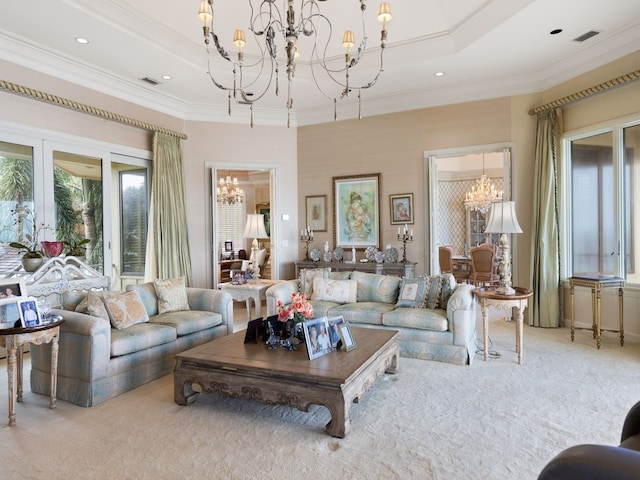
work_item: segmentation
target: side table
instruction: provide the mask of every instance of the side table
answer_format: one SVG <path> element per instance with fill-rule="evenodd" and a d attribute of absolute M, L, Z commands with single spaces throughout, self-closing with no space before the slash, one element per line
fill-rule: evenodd
<path fill-rule="evenodd" d="M 499 309 L 507 310 L 511 308 L 515 309 L 516 333 L 516 352 L 518 356 L 518 364 L 522 364 L 523 326 L 523 314 L 524 310 L 528 305 L 528 300 L 532 295 L 532 290 L 514 286 L 516 293 L 513 295 L 504 295 L 495 293 L 496 287 L 484 287 L 473 289 L 474 294 L 478 297 L 481 307 L 483 322 L 483 331 L 484 361 L 488 361 L 488 320 L 489 306 L 493 306 Z"/>
<path fill-rule="evenodd" d="M 222 283 L 218 285 L 219 289 L 230 294 L 235 301 L 246 301 L 246 305 L 248 314 L 248 320 L 252 321 L 251 312 L 251 300 L 253 300 L 255 305 L 257 317 L 262 317 L 262 299 L 266 298 L 265 291 L 272 286 L 280 281 L 274 280 L 254 280 L 243 284 L 235 285 L 231 283 Z"/>
<path fill-rule="evenodd" d="M 620 336 L 620 345 L 624 346 L 623 309 L 623 299 L 625 279 L 619 277 L 594 274 L 596 275 L 583 275 L 570 277 L 571 319 L 571 340 L 573 343 L 575 329 L 590 329 L 588 328 L 574 326 L 575 309 L 574 300 L 574 291 L 576 286 L 591 288 L 592 296 L 592 307 L 593 317 L 591 330 L 593 331 L 593 337 L 596 341 L 597 349 L 601 347 L 601 331 L 619 332 Z M 601 291 L 608 288 L 618 288 L 619 306 L 619 330 L 601 328 Z"/>
<path fill-rule="evenodd" d="M 5 347 L 7 352 L 9 419 L 9 426 L 16 425 L 15 402 L 22 402 L 23 388 L 23 357 L 22 346 L 27 343 L 40 344 L 52 343 L 51 356 L 51 376 L 50 409 L 54 409 L 56 405 L 57 371 L 60 326 L 64 323 L 64 319 L 47 324 L 30 328 L 16 328 L 0 329 L 0 346 Z"/>

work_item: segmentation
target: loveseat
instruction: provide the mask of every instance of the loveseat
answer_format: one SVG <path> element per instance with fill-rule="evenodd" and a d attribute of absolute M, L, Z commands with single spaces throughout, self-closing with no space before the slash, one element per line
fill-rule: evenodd
<path fill-rule="evenodd" d="M 292 292 L 301 292 L 311 299 L 314 310 L 314 317 L 326 317 L 343 316 L 345 321 L 355 326 L 398 330 L 400 355 L 406 357 L 447 362 L 462 365 L 471 364 L 474 358 L 476 331 L 475 300 L 472 291 L 474 287 L 466 284 L 457 284 L 452 274 L 446 274 L 409 279 L 355 271 L 347 272 L 332 272 L 328 269 L 307 269 L 301 271 L 300 278 L 276 284 L 267 290 L 267 315 L 277 314 L 279 302 L 285 305 L 289 304 Z"/>
<path fill-rule="evenodd" d="M 175 354 L 233 332 L 233 309 L 231 296 L 227 293 L 215 290 L 179 286 L 173 290 L 161 281 L 126 286 L 126 292 L 75 292 L 63 295 L 61 309 L 52 309 L 52 313 L 62 315 L 65 321 L 61 327 L 57 382 L 57 398 L 85 407 L 92 406 L 170 373 L 175 365 Z M 33 392 L 50 395 L 50 366 L 51 344 L 31 346 L 32 367 L 31 376 L 31 388 Z M 156 288 L 158 284 L 164 285 L 160 297 Z M 101 303 L 108 308 L 105 316 Z"/>

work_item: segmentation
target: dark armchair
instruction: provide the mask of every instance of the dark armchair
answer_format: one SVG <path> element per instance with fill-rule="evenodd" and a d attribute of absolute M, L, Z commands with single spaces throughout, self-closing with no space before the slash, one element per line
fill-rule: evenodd
<path fill-rule="evenodd" d="M 537 480 L 640 480 L 640 401 L 630 409 L 627 415 L 622 430 L 620 446 L 593 445 L 588 444 L 573 446 L 563 451 L 549 462 L 540 474 Z"/>

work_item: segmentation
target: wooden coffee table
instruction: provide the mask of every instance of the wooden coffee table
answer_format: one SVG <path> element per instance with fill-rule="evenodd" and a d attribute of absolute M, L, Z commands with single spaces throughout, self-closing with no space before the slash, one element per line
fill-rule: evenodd
<path fill-rule="evenodd" d="M 194 402 L 199 394 L 193 387 L 199 385 L 198 390 L 208 393 L 220 393 L 230 397 L 248 399 L 271 405 L 285 405 L 307 412 L 311 404 L 326 406 L 332 416 L 326 427 L 329 435 L 343 438 L 350 429 L 350 407 L 352 402 L 357 403 L 362 395 L 370 388 L 374 381 L 385 373 L 396 373 L 398 361 L 397 331 L 352 327 L 352 332 L 358 347 L 348 352 L 336 351 L 310 361 L 303 345 L 298 346 L 298 350 L 292 352 L 282 348 L 270 351 L 264 343 L 243 343 L 246 332 L 240 331 L 176 355 L 177 363 L 174 372 L 174 400 L 181 405 L 188 405 Z"/>

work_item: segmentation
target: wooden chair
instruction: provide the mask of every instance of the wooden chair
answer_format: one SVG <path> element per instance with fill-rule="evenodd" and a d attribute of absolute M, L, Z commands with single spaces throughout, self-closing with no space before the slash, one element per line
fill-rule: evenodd
<path fill-rule="evenodd" d="M 466 283 L 469 279 L 469 272 L 466 272 L 455 267 L 453 260 L 453 254 L 452 249 L 448 246 L 439 246 L 439 261 L 440 269 L 441 273 L 452 273 L 455 278 L 457 283 Z"/>
<path fill-rule="evenodd" d="M 493 285 L 499 283 L 499 276 L 496 272 L 494 260 L 495 254 L 495 250 L 493 244 L 485 244 L 471 249 L 471 265 L 472 267 L 470 277 L 471 283 L 476 286 L 489 285 Z"/>

